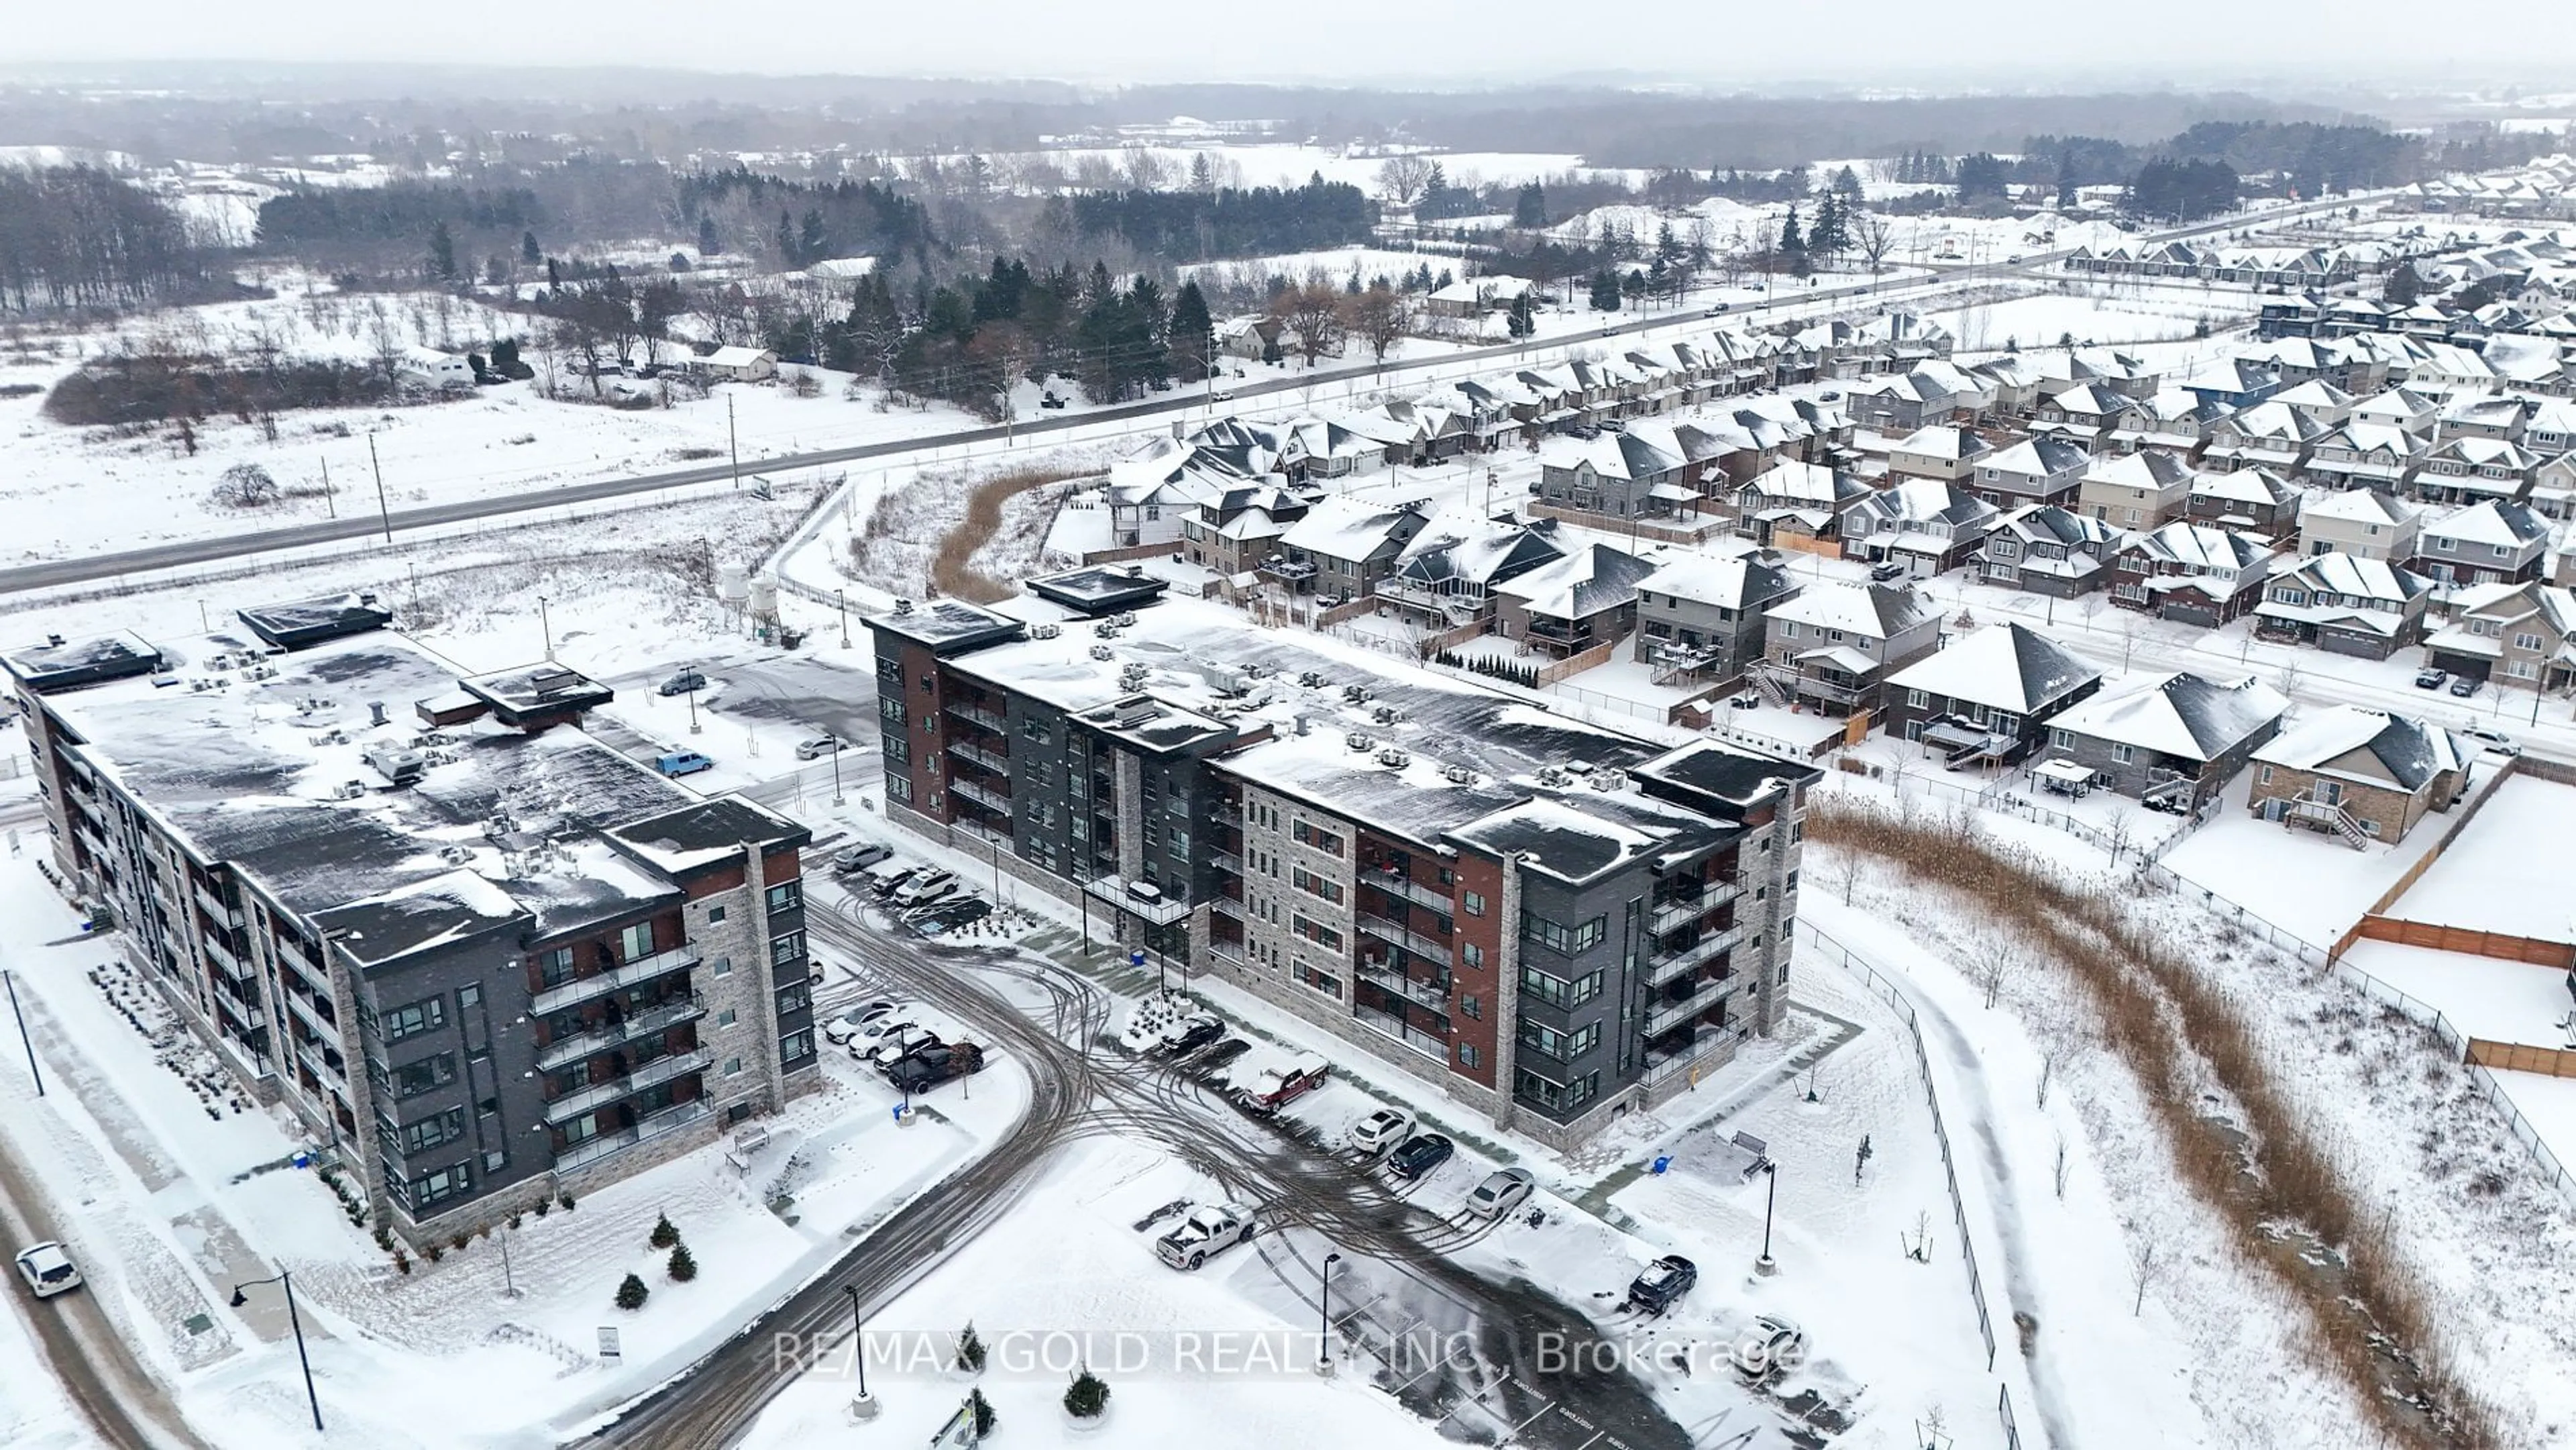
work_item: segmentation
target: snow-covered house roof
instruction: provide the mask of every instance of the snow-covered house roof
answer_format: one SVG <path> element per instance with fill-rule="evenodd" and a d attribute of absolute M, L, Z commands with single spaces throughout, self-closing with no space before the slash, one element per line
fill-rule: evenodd
<path fill-rule="evenodd" d="M 2491 499 L 2467 506 L 2425 526 L 2427 540 L 2450 540 L 2462 544 L 2502 548 L 2515 553 L 2548 538 L 2548 524 L 2524 504 Z"/>
<path fill-rule="evenodd" d="M 1331 559 L 1357 561 L 1393 553 L 1427 523 L 1423 515 L 1407 507 L 1372 504 L 1342 494 L 1320 500 L 1281 536 L 1281 545 Z"/>
<path fill-rule="evenodd" d="M 2180 454 L 2165 449 L 2144 449 L 2099 461 L 2082 475 L 2084 483 L 2140 490 L 2149 494 L 2158 494 L 2187 485 L 2192 472 L 2188 461 Z"/>
<path fill-rule="evenodd" d="M 1941 530 L 1954 536 L 1982 532 L 1999 515 L 1996 507 L 1942 479 L 1908 478 L 1888 489 L 1866 492 L 1848 506 L 1847 515 L 1872 522 L 1873 529 L 1880 524 L 1942 526 Z M 1870 530 L 1847 530 L 1855 536 Z"/>
<path fill-rule="evenodd" d="M 1414 583 L 1435 586 L 1454 582 L 1487 588 L 1560 558 L 1564 551 L 1547 537 L 1519 523 L 1452 511 L 1433 517 L 1397 556 L 1396 576 Z"/>
<path fill-rule="evenodd" d="M 2402 527 L 2416 517 L 2415 507 L 2380 489 L 2371 488 L 2333 492 L 2303 502 L 2301 517 L 2303 522 L 2320 520 Z"/>
<path fill-rule="evenodd" d="M 1627 481 L 1655 481 L 1684 466 L 1686 460 L 1676 452 L 1669 452 L 1634 432 L 1605 433 L 1590 440 L 1562 437 L 1549 438 L 1542 446 L 1539 458 L 1543 467 L 1573 470 L 1588 466 L 1596 476 Z"/>
<path fill-rule="evenodd" d="M 1897 636 L 1936 616 L 1935 605 L 1910 587 L 1828 581 L 1813 585 L 1794 598 L 1773 606 L 1768 617 L 1882 641 Z"/>
<path fill-rule="evenodd" d="M 2443 773 L 2463 769 L 2469 753 L 2448 730 L 2416 718 L 2347 705 L 2334 705 L 2287 729 L 2252 755 L 2255 762 L 2297 769 L 2376 787 L 2394 786 L 2410 793 L 2425 787 Z"/>
<path fill-rule="evenodd" d="M 1636 602 L 1643 581 L 1658 572 L 1658 561 L 1604 544 L 1596 543 L 1493 586 L 1495 594 L 1517 598 L 1529 613 L 1551 618 L 1582 619 Z"/>
<path fill-rule="evenodd" d="M 1931 425 L 1918 429 L 1892 445 L 1892 450 L 1947 461 L 1958 461 L 1974 459 L 1992 451 L 1985 439 L 1971 430 L 1951 425 Z"/>
<path fill-rule="evenodd" d="M 2191 495 L 2232 504 L 2276 508 L 2287 505 L 2299 496 L 2297 490 L 2277 476 L 2265 469 L 2242 469 L 2233 471 L 2197 473 L 2192 481 Z"/>
<path fill-rule="evenodd" d="M 2249 676 L 2222 683 L 2190 672 L 2176 672 L 2106 692 L 2075 704 L 2052 721 L 2055 730 L 2204 763 L 2221 757 L 2257 735 L 2275 729 L 2289 705 L 2282 693 Z"/>
<path fill-rule="evenodd" d="M 2033 714 L 2102 679 L 2100 671 L 2028 627 L 2013 621 L 1975 631 L 1889 677 L 1890 689 L 1915 690 L 2021 715 Z"/>
<path fill-rule="evenodd" d="M 1660 595 L 1672 599 L 1721 608 L 1741 609 L 1758 606 L 1795 589 L 1794 581 L 1775 555 L 1751 554 L 1721 557 L 1700 550 L 1679 554 L 1636 582 L 1639 595 Z"/>

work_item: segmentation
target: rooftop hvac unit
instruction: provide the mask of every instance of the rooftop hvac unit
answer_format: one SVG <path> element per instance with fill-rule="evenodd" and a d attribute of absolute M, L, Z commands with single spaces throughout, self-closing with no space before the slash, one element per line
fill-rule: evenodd
<path fill-rule="evenodd" d="M 1096 661 L 1106 662 L 1114 658 L 1114 653 L 1106 644 L 1094 644 L 1088 651 L 1090 657 Z"/>
<path fill-rule="evenodd" d="M 1346 702 L 1354 704 L 1365 703 L 1371 696 L 1371 692 L 1364 686 L 1355 684 L 1344 687 L 1343 696 Z"/>
<path fill-rule="evenodd" d="M 1590 777 L 1590 784 L 1595 790 L 1605 792 L 1616 792 L 1624 789 L 1627 782 L 1626 773 L 1622 770 L 1614 768 L 1603 768 L 1595 771 Z"/>
<path fill-rule="evenodd" d="M 1567 784 L 1569 778 L 1563 770 L 1551 766 L 1542 768 L 1536 773 L 1536 777 L 1543 786 L 1561 787 Z"/>
<path fill-rule="evenodd" d="M 1379 705 L 1373 713 L 1376 723 L 1382 726 L 1395 724 L 1396 712 L 1391 706 Z"/>
<path fill-rule="evenodd" d="M 1365 752 L 1374 748 L 1374 739 L 1368 735 L 1357 731 L 1346 735 L 1346 744 L 1352 752 Z"/>
<path fill-rule="evenodd" d="M 343 783 L 337 793 L 337 799 L 352 800 L 362 798 L 368 794 L 368 788 L 363 781 L 350 780 Z"/>
<path fill-rule="evenodd" d="M 1060 626 L 1053 624 L 1037 624 L 1032 627 L 1030 632 L 1033 639 L 1042 640 L 1051 640 L 1059 637 L 1061 633 Z"/>
<path fill-rule="evenodd" d="M 1378 753 L 1377 759 L 1380 764 L 1395 769 L 1405 769 L 1410 763 L 1410 754 L 1401 748 L 1389 748 Z"/>
<path fill-rule="evenodd" d="M 1472 785 L 1476 778 L 1474 770 L 1461 766 L 1451 766 L 1444 769 L 1443 774 L 1446 779 L 1455 784 L 1464 785 Z"/>
<path fill-rule="evenodd" d="M 893 613 L 898 616 L 905 616 L 914 613 L 914 602 L 907 598 L 898 598 L 895 602 Z"/>
<path fill-rule="evenodd" d="M 1312 689 L 1321 689 L 1328 683 L 1320 673 L 1312 671 L 1301 672 L 1298 678 L 1298 684 L 1302 687 Z"/>
<path fill-rule="evenodd" d="M 472 860 L 474 854 L 470 848 L 460 845 L 451 845 L 441 849 L 439 855 L 441 860 L 450 866 L 464 866 Z"/>

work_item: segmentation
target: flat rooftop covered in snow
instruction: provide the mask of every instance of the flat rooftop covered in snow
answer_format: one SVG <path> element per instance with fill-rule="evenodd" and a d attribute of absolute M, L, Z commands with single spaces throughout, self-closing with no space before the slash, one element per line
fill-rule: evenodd
<path fill-rule="evenodd" d="M 1137 609 L 1157 601 L 1168 587 L 1167 581 L 1128 566 L 1093 565 L 1024 581 L 1028 590 L 1040 597 L 1086 615 L 1108 614 Z"/>
<path fill-rule="evenodd" d="M 291 650 L 306 648 L 329 639 L 377 630 L 391 623 L 393 616 L 374 593 L 355 592 L 239 609 L 236 617 L 269 645 Z"/>
<path fill-rule="evenodd" d="M 0 657 L 12 675 L 33 692 L 43 694 L 85 687 L 117 679 L 151 673 L 160 668 L 163 658 L 159 650 L 132 632 L 120 632 L 72 641 L 54 635 L 43 644 L 20 649 Z"/>
<path fill-rule="evenodd" d="M 503 721 L 513 724 L 526 717 L 583 710 L 614 700 L 614 689 L 552 660 L 456 681 L 456 687 L 491 706 Z"/>
<path fill-rule="evenodd" d="M 289 655 L 262 655 L 243 633 L 217 633 L 173 647 L 177 684 L 135 677 L 52 698 L 46 704 L 81 741 L 66 752 L 120 787 L 162 826 L 208 860 L 225 863 L 288 908 L 309 915 L 373 903 L 381 941 L 398 938 L 394 917 L 417 921 L 427 937 L 461 928 L 465 906 L 488 914 L 506 900 L 543 931 L 627 912 L 670 893 L 645 850 L 626 851 L 602 833 L 618 823 L 651 823 L 709 803 L 569 726 L 530 736 L 490 720 L 430 733 L 392 705 L 451 688 L 453 672 L 394 634 L 344 636 Z M 415 783 L 395 787 L 368 760 L 393 750 L 419 751 L 428 764 Z M 762 811 L 755 822 L 767 838 L 797 829 Z"/>
<path fill-rule="evenodd" d="M 1017 637 L 1025 627 L 1019 620 L 959 600 L 937 600 L 867 618 L 871 628 L 892 633 L 942 654 L 982 646 Z"/>

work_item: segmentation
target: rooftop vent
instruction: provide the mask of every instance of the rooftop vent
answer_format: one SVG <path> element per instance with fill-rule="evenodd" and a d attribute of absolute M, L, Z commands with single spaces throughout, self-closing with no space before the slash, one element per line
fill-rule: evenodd
<path fill-rule="evenodd" d="M 1410 765 L 1410 753 L 1400 748 L 1391 747 L 1378 752 L 1377 759 L 1380 764 L 1395 769 L 1403 769 Z"/>
<path fill-rule="evenodd" d="M 1059 637 L 1061 633 L 1060 626 L 1053 624 L 1037 624 L 1032 627 L 1030 632 L 1032 639 L 1043 640 L 1051 640 Z"/>
<path fill-rule="evenodd" d="M 1568 777 L 1562 769 L 1551 766 L 1541 768 L 1535 775 L 1541 786 L 1562 787 L 1568 783 Z"/>
<path fill-rule="evenodd" d="M 913 613 L 915 607 L 913 601 L 907 598 L 900 598 L 895 601 L 893 613 L 897 616 L 906 616 Z"/>
<path fill-rule="evenodd" d="M 1088 652 L 1092 659 L 1105 662 L 1114 658 L 1114 653 L 1106 644 L 1096 644 L 1091 646 Z"/>
<path fill-rule="evenodd" d="M 1623 790 L 1628 782 L 1625 771 L 1615 768 L 1603 768 L 1595 771 L 1590 778 L 1590 784 L 1596 791 L 1613 792 Z"/>
<path fill-rule="evenodd" d="M 1374 739 L 1365 733 L 1351 732 L 1346 737 L 1346 744 L 1353 752 L 1367 752 L 1375 747 Z"/>
<path fill-rule="evenodd" d="M 382 726 L 388 723 L 387 707 L 382 701 L 369 703 L 369 709 L 371 713 L 371 723 L 375 726 Z"/>
<path fill-rule="evenodd" d="M 1116 718 L 1118 725 L 1123 728 L 1131 728 L 1158 717 L 1163 713 L 1161 707 L 1153 701 L 1140 699 L 1124 702 L 1118 706 Z"/>

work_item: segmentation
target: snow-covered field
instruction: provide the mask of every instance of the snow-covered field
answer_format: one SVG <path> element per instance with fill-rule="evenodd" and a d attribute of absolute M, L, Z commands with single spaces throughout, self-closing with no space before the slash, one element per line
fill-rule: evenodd
<path fill-rule="evenodd" d="M 2554 839 L 2576 815 L 2576 787 L 2520 775 L 2505 782 L 2437 862 L 2391 907 L 2388 914 L 2404 919 L 2558 941 L 2576 936 L 2576 864 L 2558 852 L 2533 849 L 2535 843 Z"/>

